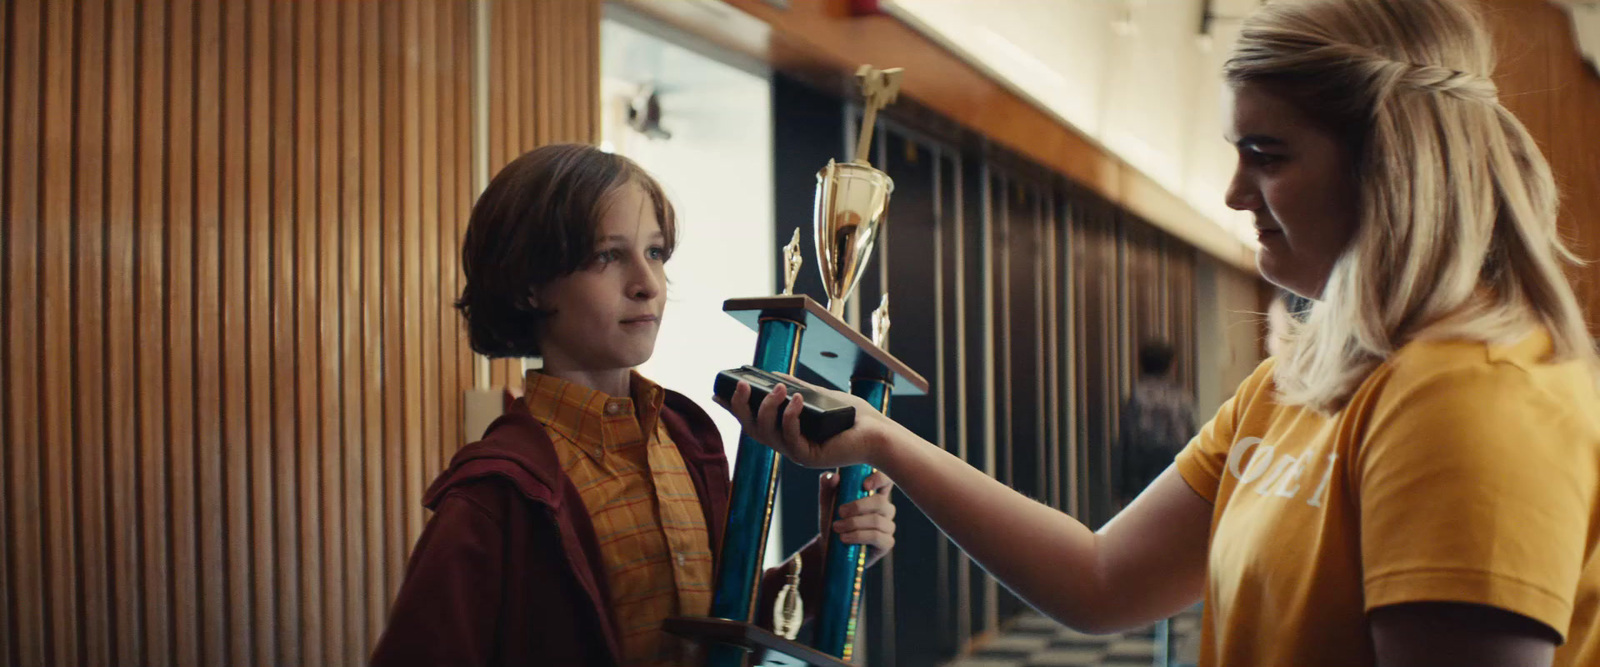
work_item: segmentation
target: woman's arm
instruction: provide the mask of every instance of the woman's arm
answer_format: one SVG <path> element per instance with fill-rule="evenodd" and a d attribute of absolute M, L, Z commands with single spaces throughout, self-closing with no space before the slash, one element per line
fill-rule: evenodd
<path fill-rule="evenodd" d="M 1026 601 L 1069 626 L 1092 632 L 1106 632 L 1135 627 L 1166 617 L 1196 602 L 1202 594 L 1212 506 L 1170 469 L 1098 534 L 1069 516 L 1026 497 L 907 430 L 848 394 L 833 392 L 836 398 L 857 403 L 857 425 L 819 445 L 799 434 L 799 396 L 779 419 L 778 409 L 787 393 L 780 387 L 770 395 L 753 417 L 748 409 L 748 387 L 741 385 L 726 406 L 737 416 L 748 433 L 803 465 L 821 468 L 864 461 L 885 471 L 914 503 L 978 563 Z"/>
<path fill-rule="evenodd" d="M 1446 603 L 1410 603 L 1377 608 L 1368 615 L 1379 667 L 1548 667 L 1552 664 L 1557 637 L 1554 631 L 1540 623 L 1514 613 L 1481 605 Z"/>
<path fill-rule="evenodd" d="M 1032 606 L 1070 626 L 1087 632 L 1104 633 L 1134 628 L 1170 616 L 1198 601 L 1203 592 L 1211 504 L 1194 492 L 1173 469 L 1169 469 L 1136 500 L 1097 533 L 1070 516 L 1026 497 L 941 449 L 926 443 L 902 443 L 888 447 L 882 465 L 909 498 L 974 560 Z"/>

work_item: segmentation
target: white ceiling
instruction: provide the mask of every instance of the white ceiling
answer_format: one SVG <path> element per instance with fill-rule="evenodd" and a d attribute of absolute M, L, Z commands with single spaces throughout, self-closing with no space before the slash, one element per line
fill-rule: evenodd
<path fill-rule="evenodd" d="M 1256 243 L 1250 216 L 1226 208 L 1222 197 L 1235 162 L 1232 147 L 1224 142 L 1221 66 L 1237 35 L 1238 18 L 1260 5 L 1260 0 L 1213 0 L 1209 36 L 1201 35 L 1203 0 L 1007 0 L 894 0 L 885 3 L 888 11 L 954 51 L 1125 160 L 1246 244 Z"/>
<path fill-rule="evenodd" d="M 883 0 L 887 11 L 945 46 L 1137 168 L 1250 247 L 1256 243 L 1250 217 L 1226 208 L 1222 197 L 1236 160 L 1232 148 L 1223 141 L 1222 65 L 1236 38 L 1240 19 L 1262 4 L 1263 0 L 975 0 Z M 1571 10 L 1577 40 L 1591 61 L 1600 67 L 1600 0 L 1559 0 Z M 1202 13 L 1209 7 L 1212 18 L 1202 35 Z"/>

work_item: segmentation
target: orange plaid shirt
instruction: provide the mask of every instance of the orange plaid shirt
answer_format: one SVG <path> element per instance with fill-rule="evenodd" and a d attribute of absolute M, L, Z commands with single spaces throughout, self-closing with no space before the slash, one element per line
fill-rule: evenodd
<path fill-rule="evenodd" d="M 678 615 L 701 616 L 709 614 L 713 568 L 707 529 L 699 497 L 681 455 L 659 419 L 666 392 L 636 372 L 631 375 L 631 398 L 619 398 L 531 370 L 524 378 L 525 403 L 534 418 L 544 425 L 556 448 L 563 469 L 579 491 L 593 521 L 620 631 L 624 665 L 678 664 L 695 659 L 691 645 L 661 630 L 663 619 Z"/>

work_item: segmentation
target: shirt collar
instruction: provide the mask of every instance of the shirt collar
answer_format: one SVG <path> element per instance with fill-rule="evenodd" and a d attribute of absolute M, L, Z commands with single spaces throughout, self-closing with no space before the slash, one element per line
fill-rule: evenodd
<path fill-rule="evenodd" d="M 525 403 L 531 415 L 544 426 L 562 435 L 596 461 L 603 459 L 606 451 L 635 441 L 623 434 L 631 433 L 647 440 L 655 430 L 664 401 L 666 391 L 634 370 L 630 375 L 630 397 L 614 397 L 594 389 L 531 369 L 524 376 Z"/>

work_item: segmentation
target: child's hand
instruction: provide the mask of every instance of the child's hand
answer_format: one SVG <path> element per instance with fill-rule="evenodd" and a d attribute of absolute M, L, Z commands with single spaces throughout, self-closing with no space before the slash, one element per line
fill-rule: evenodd
<path fill-rule="evenodd" d="M 846 544 L 862 544 L 868 547 L 868 567 L 874 564 L 894 546 L 896 525 L 894 519 L 897 511 L 890 498 L 894 483 L 880 471 L 872 474 L 863 482 L 863 489 L 872 494 L 840 508 L 840 518 L 835 521 L 832 515 L 833 505 L 839 478 L 836 472 L 825 472 L 819 481 L 819 532 L 822 539 L 827 540 L 836 532 Z"/>

